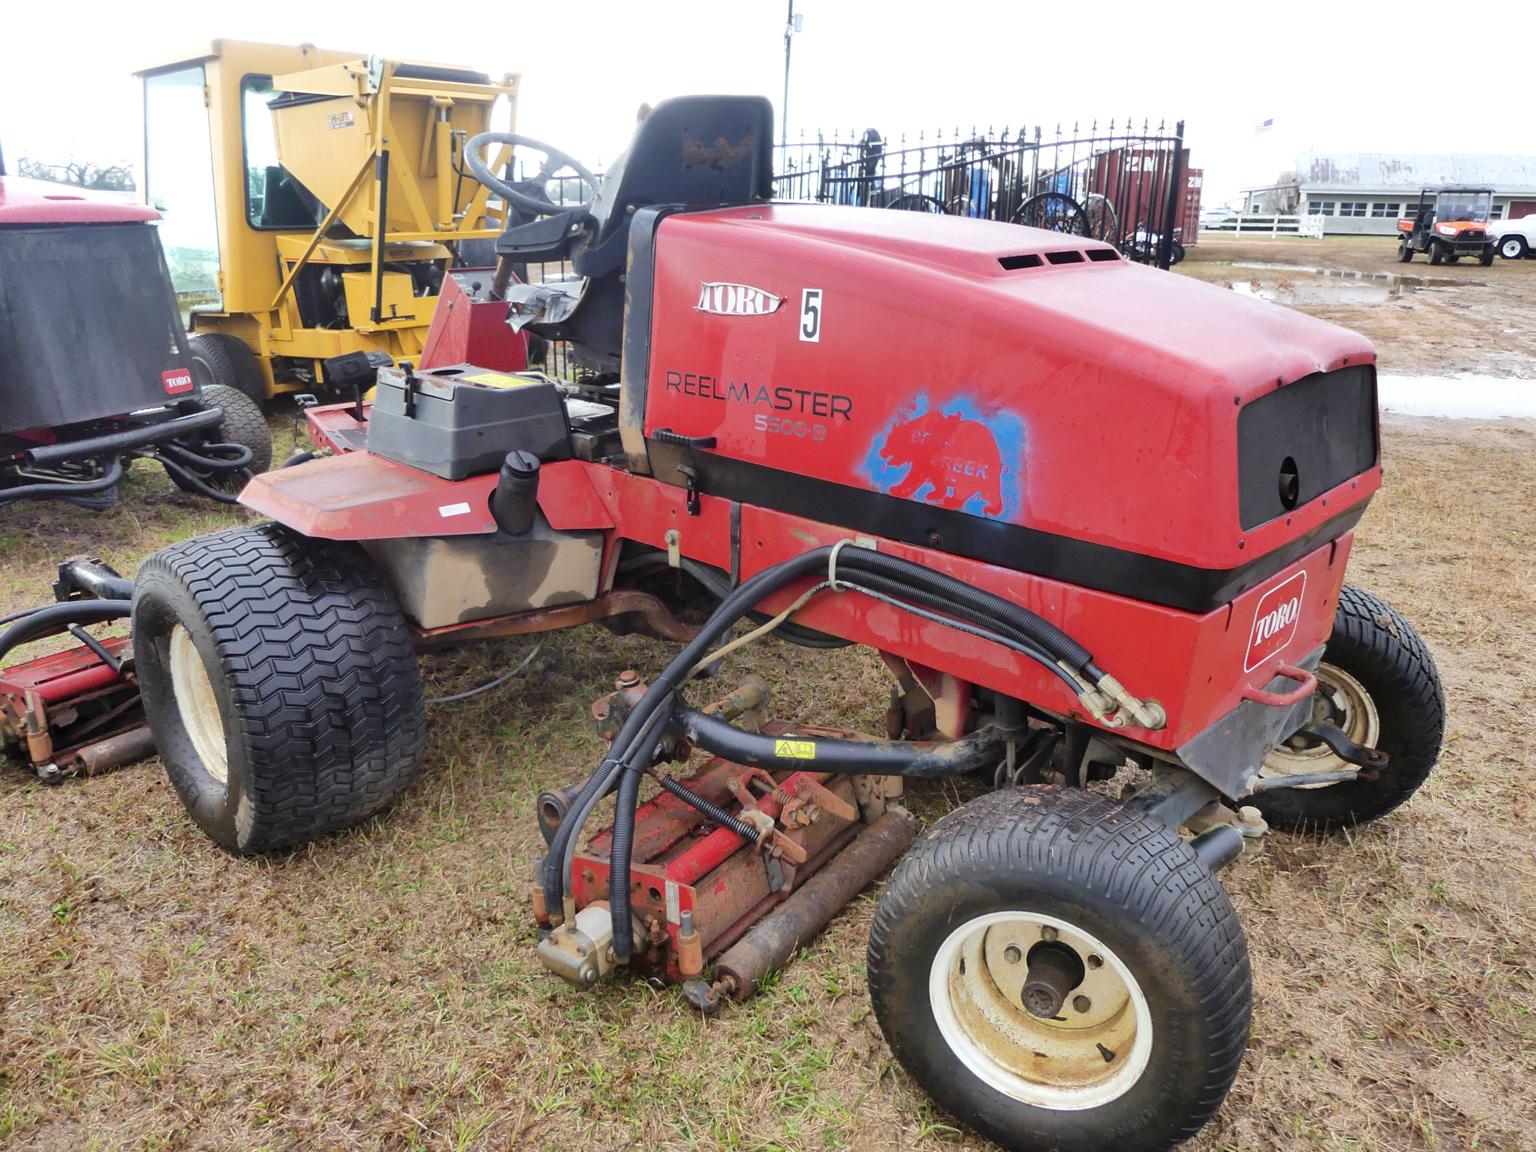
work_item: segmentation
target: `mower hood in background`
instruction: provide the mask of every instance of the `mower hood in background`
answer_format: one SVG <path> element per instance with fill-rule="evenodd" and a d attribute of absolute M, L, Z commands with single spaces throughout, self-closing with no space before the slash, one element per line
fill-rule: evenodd
<path fill-rule="evenodd" d="M 159 216 L 143 206 L 88 199 L 62 199 L 37 191 L 51 186 L 5 178 L 0 208 L 0 383 L 6 403 L 0 409 L 0 433 L 16 433 L 88 423 L 184 399 L 196 392 L 185 332 L 154 222 Z"/>
<path fill-rule="evenodd" d="M 61 184 L 0 175 L 0 227 L 22 225 L 154 222 L 160 219 L 158 213 L 145 205 L 125 202 L 108 194 Z"/>
<path fill-rule="evenodd" d="M 688 453 L 700 490 L 1035 571 L 1121 574 L 1104 586 L 1132 594 L 1144 567 L 1190 585 L 1163 598 L 1198 610 L 1264 578 L 1266 570 L 1350 528 L 1379 484 L 1373 348 L 1365 337 L 1308 316 L 1190 279 L 1128 263 L 1109 246 L 1083 237 L 947 216 L 800 204 L 775 204 L 664 217 L 656 231 L 649 364 L 626 363 L 626 377 L 645 379 L 643 429 L 716 440 L 713 448 Z M 678 453 L 650 439 L 652 474 L 675 479 Z"/>

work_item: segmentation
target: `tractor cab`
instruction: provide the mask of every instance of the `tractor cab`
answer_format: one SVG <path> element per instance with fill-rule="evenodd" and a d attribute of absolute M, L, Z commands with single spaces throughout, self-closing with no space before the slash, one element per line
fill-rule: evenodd
<path fill-rule="evenodd" d="M 324 367 L 344 356 L 368 355 L 418 361 L 446 279 L 501 233 L 500 208 L 463 170 L 459 154 L 465 139 L 515 117 L 518 78 L 435 64 L 390 60 L 319 48 L 218 40 L 196 53 L 142 68 L 145 196 L 162 218 L 161 233 L 200 384 L 229 384 L 259 403 L 275 394 L 341 386 Z M 524 349 L 519 345 L 501 367 L 524 367 Z"/>
<path fill-rule="evenodd" d="M 1423 188 L 1417 203 L 1410 208 L 1410 215 L 1398 221 L 1400 262 L 1410 262 L 1415 252 L 1427 254 L 1431 264 L 1454 263 L 1464 256 L 1478 259 L 1485 267 L 1492 264 L 1495 248 L 1488 227 L 1492 204 L 1492 189 L 1465 187 Z"/>

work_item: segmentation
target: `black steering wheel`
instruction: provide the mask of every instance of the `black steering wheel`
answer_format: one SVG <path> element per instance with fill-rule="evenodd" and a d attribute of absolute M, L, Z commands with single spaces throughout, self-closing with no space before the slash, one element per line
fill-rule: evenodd
<path fill-rule="evenodd" d="M 511 205 L 535 216 L 553 215 L 558 213 L 588 209 L 598 190 L 598 179 L 577 160 L 559 149 L 522 135 L 502 132 L 484 132 L 473 137 L 465 144 L 464 159 L 476 179 Z M 543 199 L 531 195 L 497 176 L 485 162 L 481 152 L 489 145 L 508 145 L 532 150 L 544 155 L 545 161 L 532 177 L 519 183 L 525 188 L 533 188 L 544 194 Z M 546 189 L 551 177 L 568 167 L 580 181 L 589 195 L 586 201 L 578 205 L 558 204 L 548 197 Z"/>

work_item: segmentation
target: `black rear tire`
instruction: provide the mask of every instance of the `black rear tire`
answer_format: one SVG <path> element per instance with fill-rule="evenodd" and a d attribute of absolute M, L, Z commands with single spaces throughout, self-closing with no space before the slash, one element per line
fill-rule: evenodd
<path fill-rule="evenodd" d="M 1149 1152 L 1170 1147 L 1198 1131 L 1221 1104 L 1238 1070 L 1249 1030 L 1252 994 L 1248 950 L 1237 916 L 1220 884 L 1179 837 L 1159 822 L 1109 798 L 1083 791 L 1028 787 L 986 794 L 940 820 L 904 857 L 883 892 L 871 932 L 868 955 L 869 983 L 875 1014 L 898 1061 L 945 1110 L 1005 1148 L 1070 1152 Z M 1032 940 L 1070 945 L 1080 964 L 1079 981 L 1061 1003 L 1060 1016 L 1043 1022 L 1025 1011 L 1012 994 L 1025 964 L 1034 969 Z M 1136 989 L 1120 1012 L 1135 1010 L 1135 1031 L 1116 1036 L 1076 1034 L 1071 1045 L 1087 1045 L 1086 1065 L 1067 1055 L 1040 1051 L 1090 1018 L 1071 1015 L 1115 1006 L 1096 986 L 1089 1002 L 1089 969 L 1116 972 L 1128 970 Z M 1111 1078 L 1109 1088 L 1084 1083 L 1088 1094 L 1053 1100 L 1029 1099 L 1062 1072 Z M 966 1000 L 976 986 L 976 1002 L 1002 1013 L 1027 1038 L 1010 1046 Z M 1013 1082 L 988 1061 L 990 1052 L 1003 1052 L 1019 1071 Z M 1098 1060 L 1121 1067 L 1095 1072 Z M 1037 926 L 1045 918 L 1065 927 Z M 1022 934 L 993 939 L 996 931 Z M 1017 938 L 1021 947 L 997 947 Z"/>
<path fill-rule="evenodd" d="M 1406 802 L 1426 780 L 1437 761 L 1444 734 L 1444 691 L 1433 658 L 1413 626 L 1380 598 L 1348 584 L 1342 590 L 1331 635 L 1324 652 L 1320 680 L 1327 679 L 1330 667 L 1340 670 L 1364 692 L 1377 717 L 1377 737 L 1360 741 L 1387 752 L 1390 764 L 1375 777 L 1310 788 L 1283 788 L 1259 793 L 1250 800 L 1272 826 L 1296 830 L 1327 830 L 1348 827 L 1384 816 Z M 1353 693 L 1353 686 L 1339 678 L 1346 701 Z M 1331 761 L 1317 766 L 1323 770 L 1346 767 Z M 1330 703 L 1324 698 L 1318 706 L 1326 710 Z"/>
<path fill-rule="evenodd" d="M 194 374 L 201 389 L 222 385 L 234 388 L 247 396 L 259 407 L 266 402 L 267 392 L 261 368 L 254 354 L 244 342 L 227 333 L 207 332 L 191 336 L 188 341 Z"/>
<path fill-rule="evenodd" d="M 1399 245 L 1398 256 L 1399 261 L 1405 263 L 1411 262 L 1413 255 L 1413 250 L 1410 244 L 1406 241 L 1401 241 Z"/>
<path fill-rule="evenodd" d="M 268 523 L 194 538 L 153 554 L 137 572 L 133 605 L 133 642 L 146 716 L 172 784 L 198 826 L 218 844 L 238 854 L 254 854 L 290 847 L 355 824 L 387 807 L 419 774 L 425 726 L 421 688 L 408 628 L 394 597 L 367 555 L 355 544 L 306 539 Z"/>

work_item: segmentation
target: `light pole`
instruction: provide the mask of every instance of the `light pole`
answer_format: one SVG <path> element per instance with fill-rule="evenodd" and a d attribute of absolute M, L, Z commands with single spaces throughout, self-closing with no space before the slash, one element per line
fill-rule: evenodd
<path fill-rule="evenodd" d="M 795 0 L 788 0 L 788 9 L 784 36 L 785 66 L 783 99 L 781 105 L 781 147 L 787 146 L 788 106 L 791 53 L 793 35 L 803 30 L 803 15 L 797 16 L 794 10 Z"/>

